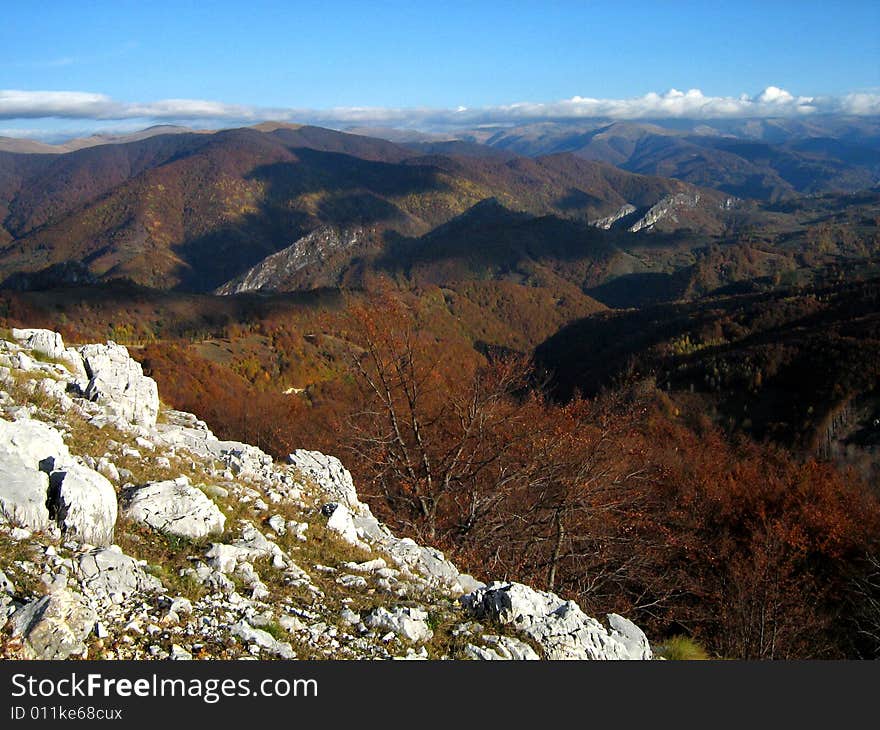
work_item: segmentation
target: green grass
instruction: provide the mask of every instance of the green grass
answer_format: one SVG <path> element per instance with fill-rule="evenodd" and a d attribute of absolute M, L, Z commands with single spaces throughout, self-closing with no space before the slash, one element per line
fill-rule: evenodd
<path fill-rule="evenodd" d="M 14 585 L 16 589 L 16 594 L 20 597 L 29 597 L 45 595 L 46 587 L 36 574 L 22 570 L 15 562 L 29 562 L 38 564 L 40 555 L 32 540 L 14 540 L 6 534 L 0 534 L 0 567 Z"/>
<path fill-rule="evenodd" d="M 189 556 L 202 556 L 208 546 L 208 541 L 191 541 L 175 536 L 162 534 L 142 525 L 135 523 L 120 514 L 115 531 L 115 541 L 122 549 L 124 553 L 147 562 L 147 572 L 159 579 L 172 595 L 180 595 L 197 602 L 208 590 L 191 575 L 187 574 L 181 575 L 181 571 L 192 567 Z"/>
<path fill-rule="evenodd" d="M 70 364 L 63 360 L 51 357 L 44 353 L 35 350 L 31 350 L 27 352 L 33 360 L 43 363 L 57 365 L 62 367 L 69 372 L 71 373 Z"/>
<path fill-rule="evenodd" d="M 273 620 L 259 625 L 259 628 L 265 631 L 278 641 L 287 642 L 291 638 L 287 632 L 277 621 Z"/>
<path fill-rule="evenodd" d="M 703 661 L 711 659 L 706 649 L 693 639 L 685 636 L 674 636 L 666 641 L 661 645 L 655 647 L 655 653 L 664 659 L 676 661 Z"/>

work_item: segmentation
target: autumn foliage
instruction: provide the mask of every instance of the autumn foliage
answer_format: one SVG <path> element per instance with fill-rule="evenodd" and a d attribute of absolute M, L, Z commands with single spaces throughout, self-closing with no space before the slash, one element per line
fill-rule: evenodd
<path fill-rule="evenodd" d="M 332 321 L 316 324 L 347 376 L 324 382 L 301 395 L 282 394 L 268 386 L 262 370 L 236 372 L 193 355 L 192 349 L 165 343 L 148 346 L 137 354 L 169 403 L 200 414 L 220 436 L 250 441 L 281 458 L 293 448 L 317 448 L 338 455 L 353 472 L 360 493 L 391 528 L 443 548 L 464 568 L 483 578 L 520 580 L 573 599 L 595 614 L 616 610 L 634 618 L 655 639 L 684 634 L 701 642 L 714 656 L 751 659 L 877 656 L 880 649 L 879 507 L 863 481 L 830 465 L 796 458 L 788 451 L 724 433 L 706 419 L 689 420 L 650 379 L 634 379 L 590 398 L 576 396 L 563 403 L 549 399 L 528 361 L 502 350 L 477 351 L 436 328 L 424 306 L 385 290 L 371 297 L 352 298 Z M 260 329 L 259 337 L 290 337 L 280 324 Z"/>
<path fill-rule="evenodd" d="M 880 535 L 880 508 L 863 483 L 825 463 L 798 462 L 781 450 L 742 439 L 734 442 L 708 424 L 697 430 L 681 422 L 665 396 L 646 383 L 634 383 L 591 399 L 575 398 L 563 406 L 546 400 L 523 361 L 497 356 L 470 368 L 447 358 L 410 312 L 378 302 L 351 312 L 361 348 L 352 363 L 360 386 L 359 400 L 339 438 L 350 446 L 349 463 L 384 519 L 398 529 L 431 539 L 486 577 L 518 579 L 568 595 L 593 611 L 617 609 L 633 615 L 659 635 L 683 632 L 701 639 L 720 656 L 752 659 L 842 655 L 870 651 L 853 634 L 844 611 L 853 582 Z"/>

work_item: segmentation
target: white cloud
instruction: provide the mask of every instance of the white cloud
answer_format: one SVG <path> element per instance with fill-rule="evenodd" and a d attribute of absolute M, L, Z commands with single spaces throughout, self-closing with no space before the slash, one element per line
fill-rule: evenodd
<path fill-rule="evenodd" d="M 839 97 L 796 96 L 776 86 L 770 86 L 754 96 L 708 96 L 698 89 L 683 91 L 677 89 L 625 99 L 602 99 L 579 96 L 550 103 L 524 102 L 481 108 L 459 106 L 451 109 L 425 108 L 343 107 L 322 110 L 249 106 L 194 99 L 168 99 L 150 102 L 122 102 L 102 94 L 71 91 L 38 91 L 0 90 L 0 120 L 49 118 L 93 120 L 142 120 L 146 122 L 216 123 L 220 126 L 235 122 L 250 123 L 265 120 L 293 121 L 332 126 L 359 125 L 390 125 L 425 128 L 444 128 L 496 124 L 511 124 L 535 121 L 591 118 L 642 119 L 682 118 L 703 119 L 758 117 L 794 117 L 822 113 L 865 115 L 880 114 L 880 93 L 854 93 Z"/>
<path fill-rule="evenodd" d="M 0 119 L 14 119 L 59 117 L 64 118 L 90 118 L 95 119 L 104 118 L 110 109 L 118 105 L 106 95 L 83 92 L 59 91 L 34 91 L 0 90 Z"/>

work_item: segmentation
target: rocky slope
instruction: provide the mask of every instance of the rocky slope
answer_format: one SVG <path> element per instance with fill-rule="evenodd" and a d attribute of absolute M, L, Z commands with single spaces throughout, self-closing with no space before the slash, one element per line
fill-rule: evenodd
<path fill-rule="evenodd" d="M 58 334 L 44 330 L 13 330 L 9 340 L 0 340 L 0 611 L 8 620 L 0 633 L 0 656 L 7 658 L 179 659 L 212 658 L 651 659 L 653 654 L 645 635 L 627 619 L 611 614 L 606 625 L 584 614 L 574 602 L 512 582 L 483 583 L 461 572 L 438 551 L 392 535 L 359 499 L 349 473 L 335 457 L 300 449 L 281 464 L 250 444 L 218 440 L 196 416 L 162 407 L 154 380 L 147 378 L 125 348 L 113 343 L 66 347 Z"/>
<path fill-rule="evenodd" d="M 343 268 L 355 254 L 356 249 L 370 245 L 374 232 L 360 228 L 341 229 L 325 226 L 312 231 L 289 246 L 267 257 L 247 271 L 216 289 L 215 294 L 226 295 L 263 291 L 287 291 L 297 289 L 302 270 L 308 268 L 322 268 L 331 270 L 323 283 L 333 281 L 333 262 L 335 258 Z M 315 284 L 314 279 L 308 278 L 308 283 Z"/>

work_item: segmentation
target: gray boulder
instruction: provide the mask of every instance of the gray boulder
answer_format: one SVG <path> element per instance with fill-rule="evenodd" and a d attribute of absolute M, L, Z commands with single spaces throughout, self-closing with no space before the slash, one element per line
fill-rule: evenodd
<path fill-rule="evenodd" d="M 40 421 L 25 418 L 13 421 L 0 419 L 0 517 L 11 524 L 35 531 L 44 531 L 50 524 L 49 510 L 46 505 L 49 482 L 47 473 L 59 465 L 72 463 L 72 458 L 59 431 Z"/>
<path fill-rule="evenodd" d="M 475 618 L 493 620 L 516 629 L 532 639 L 540 646 L 548 659 L 588 659 L 595 660 L 618 659 L 652 659 L 649 647 L 638 645 L 618 630 L 607 631 L 597 620 L 586 615 L 575 602 L 563 600 L 553 593 L 537 591 L 522 584 L 509 582 L 494 582 L 483 588 L 462 597 L 462 604 Z"/>
<path fill-rule="evenodd" d="M 155 426 L 159 408 L 158 390 L 154 379 L 144 376 L 141 365 L 130 357 L 127 348 L 108 341 L 107 345 L 91 344 L 77 348 L 82 357 L 89 381 L 84 392 L 85 397 L 104 406 L 110 414 L 120 417 L 132 423 L 150 428 Z"/>
<path fill-rule="evenodd" d="M 24 651 L 27 658 L 47 660 L 62 660 L 74 655 L 82 654 L 85 650 L 84 641 L 96 624 L 97 615 L 81 595 L 65 589 L 50 594 L 24 605 L 13 614 L 11 621 L 13 635 L 24 638 Z"/>
<path fill-rule="evenodd" d="M 4 455 L 0 460 L 0 521 L 4 521 L 14 526 L 21 527 L 34 531 L 45 531 L 50 523 L 49 511 L 46 506 L 46 500 L 49 484 L 48 475 L 26 464 L 17 455 Z"/>
<path fill-rule="evenodd" d="M 156 578 L 146 573 L 137 560 L 124 554 L 117 546 L 108 548 L 96 549 L 82 555 L 76 563 L 75 571 L 85 590 L 99 598 L 108 598 L 115 603 L 119 603 L 130 595 L 145 592 L 157 592 L 163 589 L 161 582 Z"/>
<path fill-rule="evenodd" d="M 11 453 L 20 457 L 22 461 L 33 468 L 48 471 L 64 464 L 72 464 L 73 460 L 60 432 L 42 421 L 26 418 L 13 421 L 0 419 L 0 460 Z"/>
<path fill-rule="evenodd" d="M 66 534 L 82 542 L 98 546 L 106 546 L 112 544 L 117 514 L 117 499 L 114 487 L 104 476 L 85 466 L 78 464 L 73 464 L 52 472 L 49 479 L 50 484 L 48 504 L 51 515 Z"/>
<path fill-rule="evenodd" d="M 191 485 L 185 476 L 178 479 L 151 483 L 131 489 L 124 496 L 126 516 L 135 521 L 146 525 L 160 532 L 190 539 L 200 539 L 209 535 L 222 533 L 225 527 L 226 517 L 215 504 L 199 489 Z"/>

